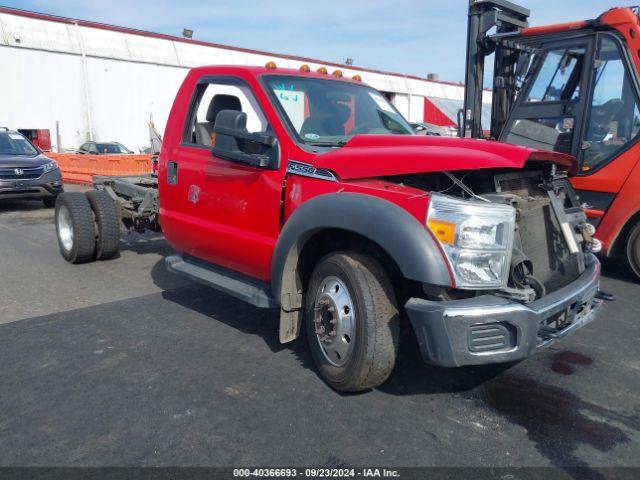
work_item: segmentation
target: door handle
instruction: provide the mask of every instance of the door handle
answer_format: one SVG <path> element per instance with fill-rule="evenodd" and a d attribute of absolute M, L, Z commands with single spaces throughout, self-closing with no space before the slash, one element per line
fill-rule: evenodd
<path fill-rule="evenodd" d="M 178 182 L 178 163 L 175 161 L 170 161 L 168 162 L 167 171 L 167 183 L 170 185 L 176 185 Z"/>

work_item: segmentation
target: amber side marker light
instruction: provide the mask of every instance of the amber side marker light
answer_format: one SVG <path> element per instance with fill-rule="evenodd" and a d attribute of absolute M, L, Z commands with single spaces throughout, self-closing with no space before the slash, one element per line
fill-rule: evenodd
<path fill-rule="evenodd" d="M 338 77 L 342 77 L 343 75 L 342 71 L 340 70 L 335 70 L 334 72 L 333 70 L 333 75 Z"/>
<path fill-rule="evenodd" d="M 317 70 L 318 73 L 323 74 L 327 74 L 328 72 L 326 68 L 324 67 L 319 67 Z"/>
<path fill-rule="evenodd" d="M 362 81 L 362 79 L 360 75 L 357 74 L 353 76 L 352 79 L 360 82 Z"/>
<path fill-rule="evenodd" d="M 271 61 L 270 61 L 266 63 L 265 68 L 270 69 L 276 69 L 277 67 L 275 62 Z"/>
<path fill-rule="evenodd" d="M 456 225 L 453 223 L 434 219 L 430 219 L 428 222 L 429 229 L 430 229 L 439 241 L 449 244 L 453 244 L 455 240 L 455 235 Z"/>
<path fill-rule="evenodd" d="M 311 70 L 309 65 L 305 64 L 304 64 L 300 66 L 300 71 L 305 72 L 310 72 Z"/>

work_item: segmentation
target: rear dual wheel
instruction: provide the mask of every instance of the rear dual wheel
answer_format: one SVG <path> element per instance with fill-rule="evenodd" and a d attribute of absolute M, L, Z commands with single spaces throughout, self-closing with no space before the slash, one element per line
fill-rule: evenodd
<path fill-rule="evenodd" d="M 114 202 L 105 191 L 92 190 L 84 194 L 80 192 L 66 192 L 59 195 L 56 201 L 55 219 L 58 241 L 61 254 L 68 261 L 75 264 L 84 263 L 94 260 L 106 260 L 114 257 L 118 253 L 120 231 L 118 213 Z"/>
<path fill-rule="evenodd" d="M 119 214 L 114 201 L 105 190 L 92 190 L 85 193 L 94 215 L 97 233 L 96 238 L 96 260 L 107 260 L 116 256 L 119 250 L 120 234 L 120 227 Z"/>

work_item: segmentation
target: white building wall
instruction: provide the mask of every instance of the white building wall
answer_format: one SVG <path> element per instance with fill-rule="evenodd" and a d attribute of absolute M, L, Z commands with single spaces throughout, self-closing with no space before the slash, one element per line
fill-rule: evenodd
<path fill-rule="evenodd" d="M 89 83 L 93 133 L 94 138 L 103 141 L 119 141 L 135 151 L 142 146 L 148 145 L 149 130 L 147 125 L 151 115 L 158 128 L 163 130 L 176 93 L 188 70 L 185 68 L 154 65 L 95 58 L 87 58 L 87 65 Z M 66 145 L 66 136 L 63 136 L 63 145 Z"/>
<path fill-rule="evenodd" d="M 0 125 L 12 128 L 49 128 L 53 138 L 57 119 L 63 128 L 63 138 L 68 146 L 73 146 L 86 137 L 86 113 L 82 99 L 83 86 L 81 65 L 77 56 L 39 51 L 9 48 L 0 48 L 0 63 L 3 67 L 3 72 L 0 76 Z"/>
<path fill-rule="evenodd" d="M 119 141 L 134 150 L 149 143 L 147 123 L 151 115 L 162 133 L 176 92 L 188 69 L 197 66 L 218 64 L 263 65 L 272 59 L 281 67 L 298 68 L 305 62 L 314 70 L 323 65 L 331 72 L 337 68 L 321 63 L 205 45 L 87 26 L 0 12 L 0 63 L 3 73 L 0 77 L 0 125 L 12 128 L 49 128 L 55 145 L 56 121 L 60 122 L 61 147 L 75 148 L 85 141 L 91 132 L 97 141 Z M 425 96 L 462 99 L 464 94 L 462 86 L 429 81 L 344 67 L 340 67 L 345 76 L 360 75 L 364 82 L 379 90 L 394 93 L 394 104 L 410 121 L 423 121 L 423 100 Z"/>

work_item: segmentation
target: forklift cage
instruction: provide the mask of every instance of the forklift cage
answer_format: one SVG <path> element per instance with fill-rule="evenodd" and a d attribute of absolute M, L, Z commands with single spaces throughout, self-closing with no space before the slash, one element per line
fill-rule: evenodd
<path fill-rule="evenodd" d="M 516 94 L 516 70 L 520 54 L 525 48 L 511 38 L 529 25 L 530 10 L 505 0 L 470 0 L 468 18 L 464 108 L 459 119 L 460 137 L 483 138 L 483 132 L 481 119 L 485 63 L 488 56 L 495 52 L 494 66 L 491 129 L 491 136 L 497 138 L 505 123 Z M 496 33 L 489 36 L 488 32 L 496 26 Z"/>

